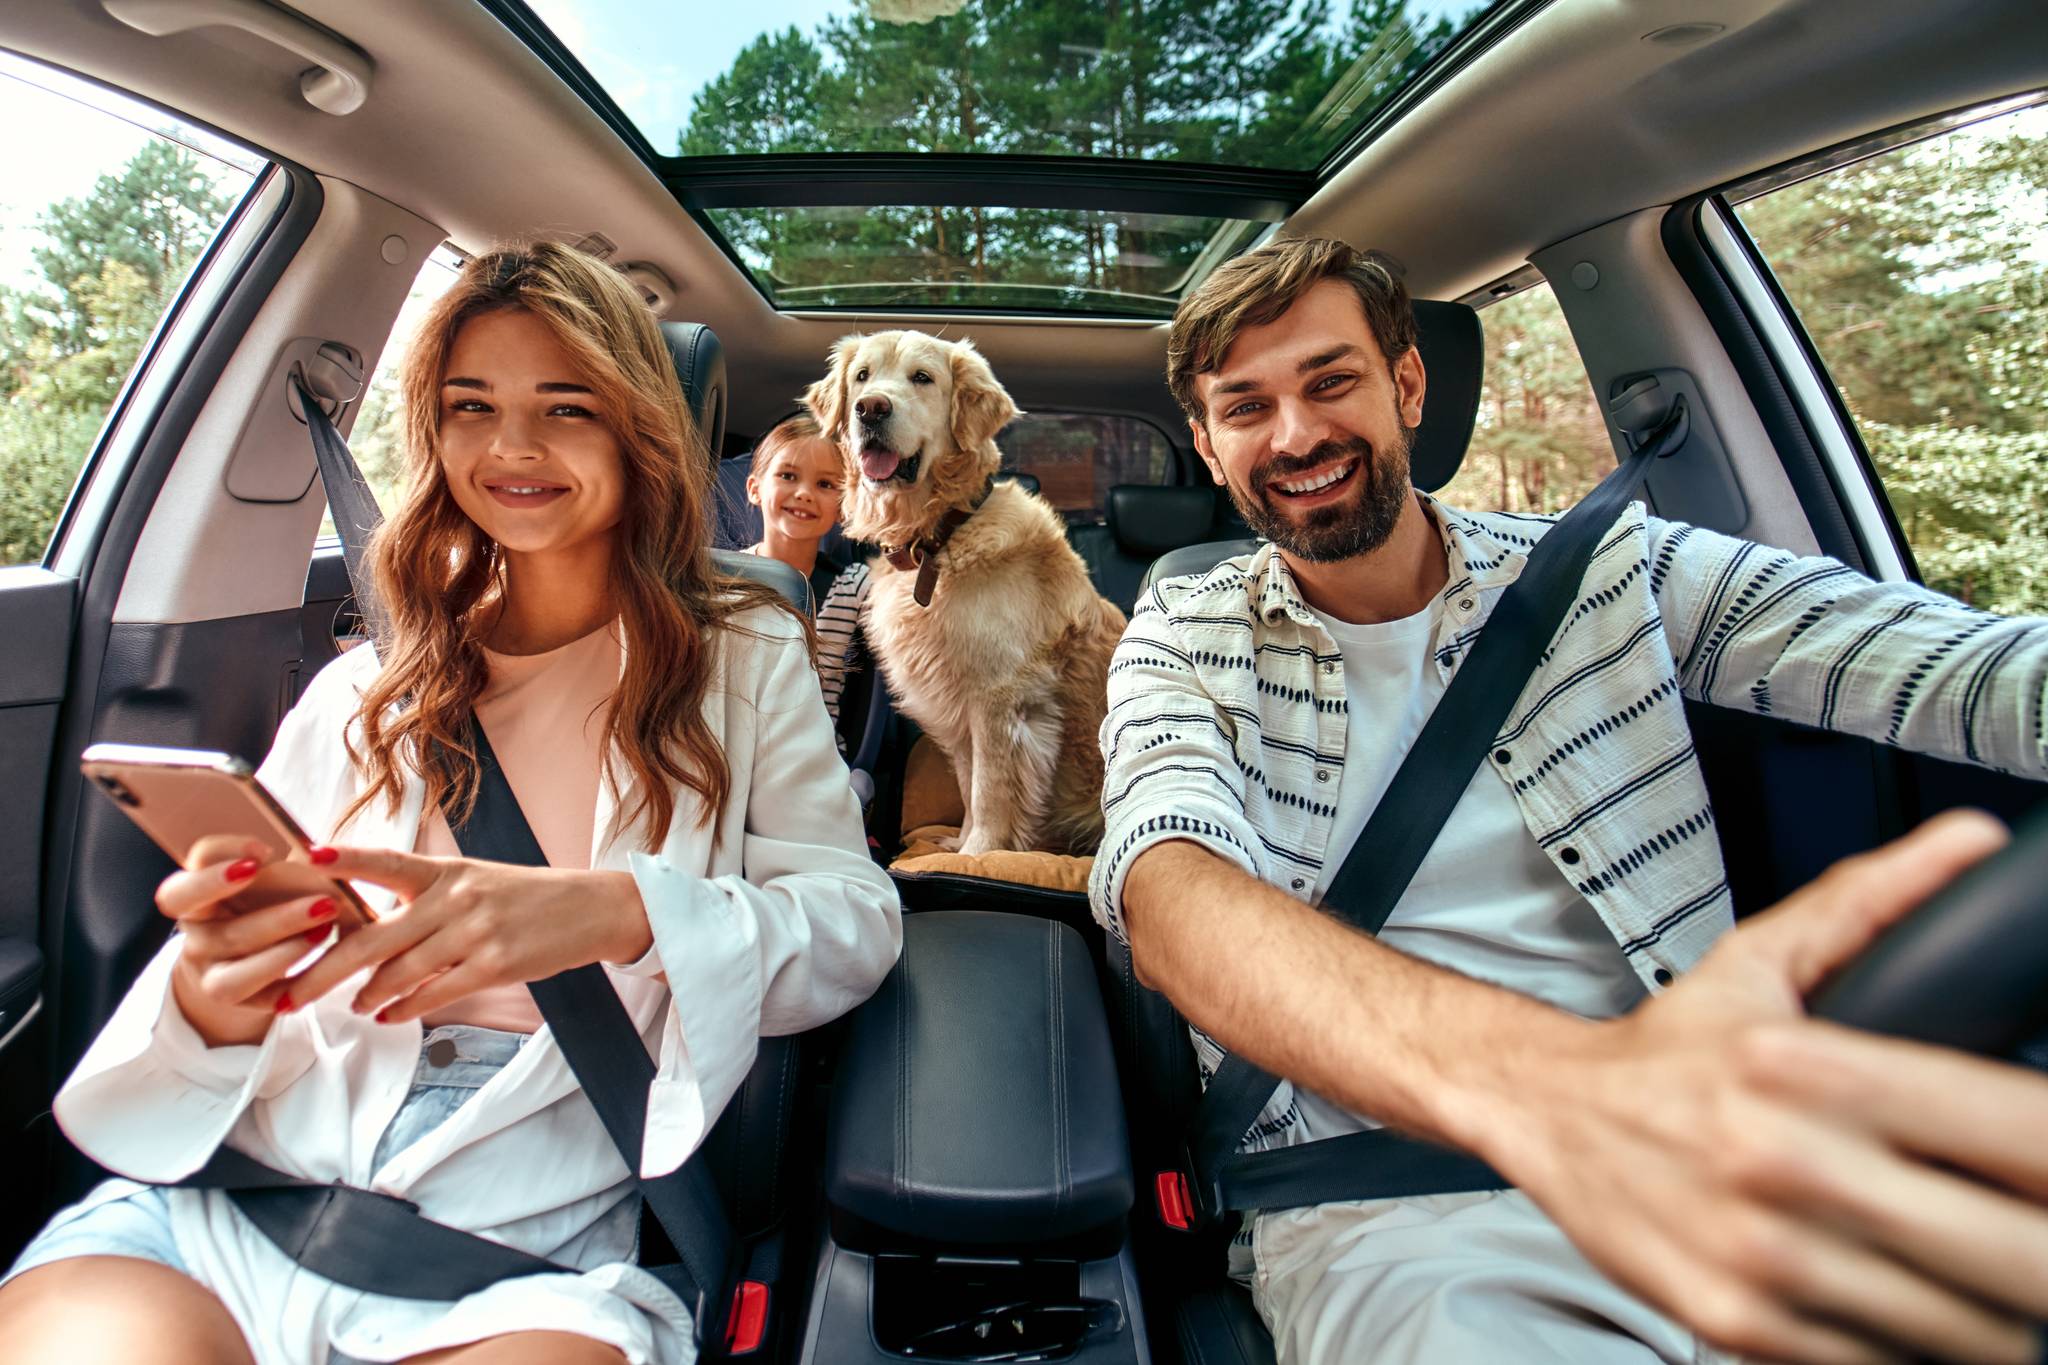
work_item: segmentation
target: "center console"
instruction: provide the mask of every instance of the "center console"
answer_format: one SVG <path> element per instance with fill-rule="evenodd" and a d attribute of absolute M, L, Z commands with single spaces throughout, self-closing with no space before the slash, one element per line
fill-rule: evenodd
<path fill-rule="evenodd" d="M 830 1227 L 821 1247 L 803 1358 L 807 1365 L 859 1365 L 896 1360 L 1068 1359 L 1085 1365 L 1141 1365 L 1149 1359 L 1127 1239 L 1134 1185 L 1119 1085 L 1094 965 L 1078 932 L 1054 921 L 1003 912 L 935 911 L 906 916 L 903 955 L 883 987 L 854 1015 L 834 1084 L 824 1168 Z"/>

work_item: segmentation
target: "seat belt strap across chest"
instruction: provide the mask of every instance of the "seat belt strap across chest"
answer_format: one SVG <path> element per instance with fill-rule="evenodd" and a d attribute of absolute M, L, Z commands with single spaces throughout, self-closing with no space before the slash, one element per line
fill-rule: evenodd
<path fill-rule="evenodd" d="M 1654 462 L 1682 448 L 1690 429 L 1683 397 L 1619 466 L 1535 543 L 1518 578 L 1510 584 L 1330 883 L 1321 906 L 1358 930 L 1376 936 L 1394 909 L 1489 750 L 1572 605 L 1591 558 L 1626 506 L 1637 496 Z M 1504 1188 L 1507 1183 L 1478 1159 L 1382 1129 L 1265 1152 L 1239 1153 L 1238 1148 L 1281 1081 L 1237 1054 L 1228 1054 L 1205 1089 L 1188 1136 L 1186 1170 L 1198 1220 L 1210 1221 L 1232 1210 L 1297 1206 L 1343 1199 Z"/>
<path fill-rule="evenodd" d="M 528 985 L 537 1008 L 679 1258 L 679 1265 L 645 1267 L 689 1305 L 703 1356 L 756 1350 L 758 1331 L 728 1339 L 743 1297 L 750 1324 L 764 1312 L 764 1285 L 740 1282 L 737 1239 L 700 1147 L 677 1170 L 653 1180 L 639 1177 L 648 1094 L 657 1069 L 603 968 L 592 963 Z M 452 1299 L 514 1275 L 563 1271 L 563 1267 L 425 1219 L 405 1201 L 343 1186 L 312 1187 L 223 1147 L 190 1184 L 226 1188 L 247 1213 L 273 1198 L 278 1206 L 265 1233 L 291 1252 L 295 1239 L 308 1254 L 300 1263 L 343 1284 L 401 1296 Z M 293 381 L 339 538 L 358 613 L 373 644 L 382 644 L 388 622 L 368 575 L 367 545 L 383 516 L 346 443 L 302 380 Z M 467 737 L 480 764 L 478 796 L 466 822 L 450 829 L 465 856 L 525 866 L 548 865 L 482 728 L 472 716 Z M 397 1273 L 382 1275 L 375 1267 L 379 1245 Z M 336 1245 L 318 1266 L 323 1239 Z M 393 1254 L 397 1246 L 411 1246 L 421 1255 Z"/>

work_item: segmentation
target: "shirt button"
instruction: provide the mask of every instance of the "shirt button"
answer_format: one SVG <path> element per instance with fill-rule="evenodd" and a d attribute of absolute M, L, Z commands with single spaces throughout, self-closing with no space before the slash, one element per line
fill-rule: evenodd
<path fill-rule="evenodd" d="M 1469 612 L 1474 609 L 1474 600 L 1470 598 L 1464 598 L 1458 604 L 1460 611 Z"/>
<path fill-rule="evenodd" d="M 1290 882 L 1290 888 L 1297 891 L 1303 889 L 1305 885 L 1305 879 L 1297 877 Z"/>
<path fill-rule="evenodd" d="M 1336 665 L 1332 662 L 1324 662 L 1321 666 L 1321 671 L 1325 676 L 1333 674 L 1336 670 Z"/>
<path fill-rule="evenodd" d="M 1493 757 L 1497 764 L 1504 766 L 1510 763 L 1512 756 L 1509 750 L 1503 748 L 1495 751 Z"/>
<path fill-rule="evenodd" d="M 1575 848 L 1567 846 L 1559 850 L 1559 858 L 1568 865 L 1576 865 L 1580 860 L 1580 855 Z"/>
<path fill-rule="evenodd" d="M 1327 783 L 1330 778 L 1330 772 L 1326 769 L 1318 769 L 1315 774 L 1316 780 L 1320 783 Z"/>
<path fill-rule="evenodd" d="M 1663 967 L 1658 967 L 1653 974 L 1653 979 L 1659 987 L 1669 987 L 1675 979 L 1671 971 Z"/>

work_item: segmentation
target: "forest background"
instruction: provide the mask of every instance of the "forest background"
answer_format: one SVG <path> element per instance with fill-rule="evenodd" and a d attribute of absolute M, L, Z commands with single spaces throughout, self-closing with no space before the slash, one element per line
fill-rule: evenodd
<path fill-rule="evenodd" d="M 857 14 L 762 35 L 698 94 L 675 148 L 685 155 L 814 150 L 1026 152 L 1302 167 L 1450 39 L 1449 23 L 1412 23 L 1402 0 L 1359 0 L 1342 12 L 1296 0 L 972 1 L 908 24 L 891 10 L 918 0 L 870 0 Z M 1737 209 L 1843 392 L 1927 582 L 1992 611 L 2048 613 L 2048 132 L 2038 107 L 1772 192 Z M 84 458 L 145 342 L 229 208 L 234 174 L 179 145 L 158 139 L 82 194 L 42 210 L 30 277 L 0 288 L 0 565 L 38 561 Z M 779 287 L 830 289 L 892 264 L 928 280 L 971 282 L 992 263 L 1027 262 L 1044 284 L 1084 291 L 1140 290 L 1201 252 L 1205 240 L 1135 216 L 897 208 L 833 216 L 771 211 L 731 213 L 720 222 L 741 258 Z M 1448 496 L 1462 506 L 1559 511 L 1587 491 L 1614 462 L 1593 393 L 1547 285 L 1485 308 L 1486 386 L 1471 452 Z M 395 479 L 395 409 L 387 387 L 372 391 L 354 438 L 372 478 Z"/>

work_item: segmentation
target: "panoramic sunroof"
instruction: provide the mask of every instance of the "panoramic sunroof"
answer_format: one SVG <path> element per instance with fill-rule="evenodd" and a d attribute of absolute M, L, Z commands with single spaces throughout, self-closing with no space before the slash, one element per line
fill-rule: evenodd
<path fill-rule="evenodd" d="M 738 5 L 674 5 L 662 0 L 525 0 L 547 33 L 527 35 L 572 57 L 587 97 L 630 125 L 657 170 L 780 307 L 986 309 L 1161 316 L 1206 272 L 1297 206 L 1368 119 L 1492 9 L 1484 0 L 800 0 Z M 517 22 L 519 0 L 483 0 Z"/>

